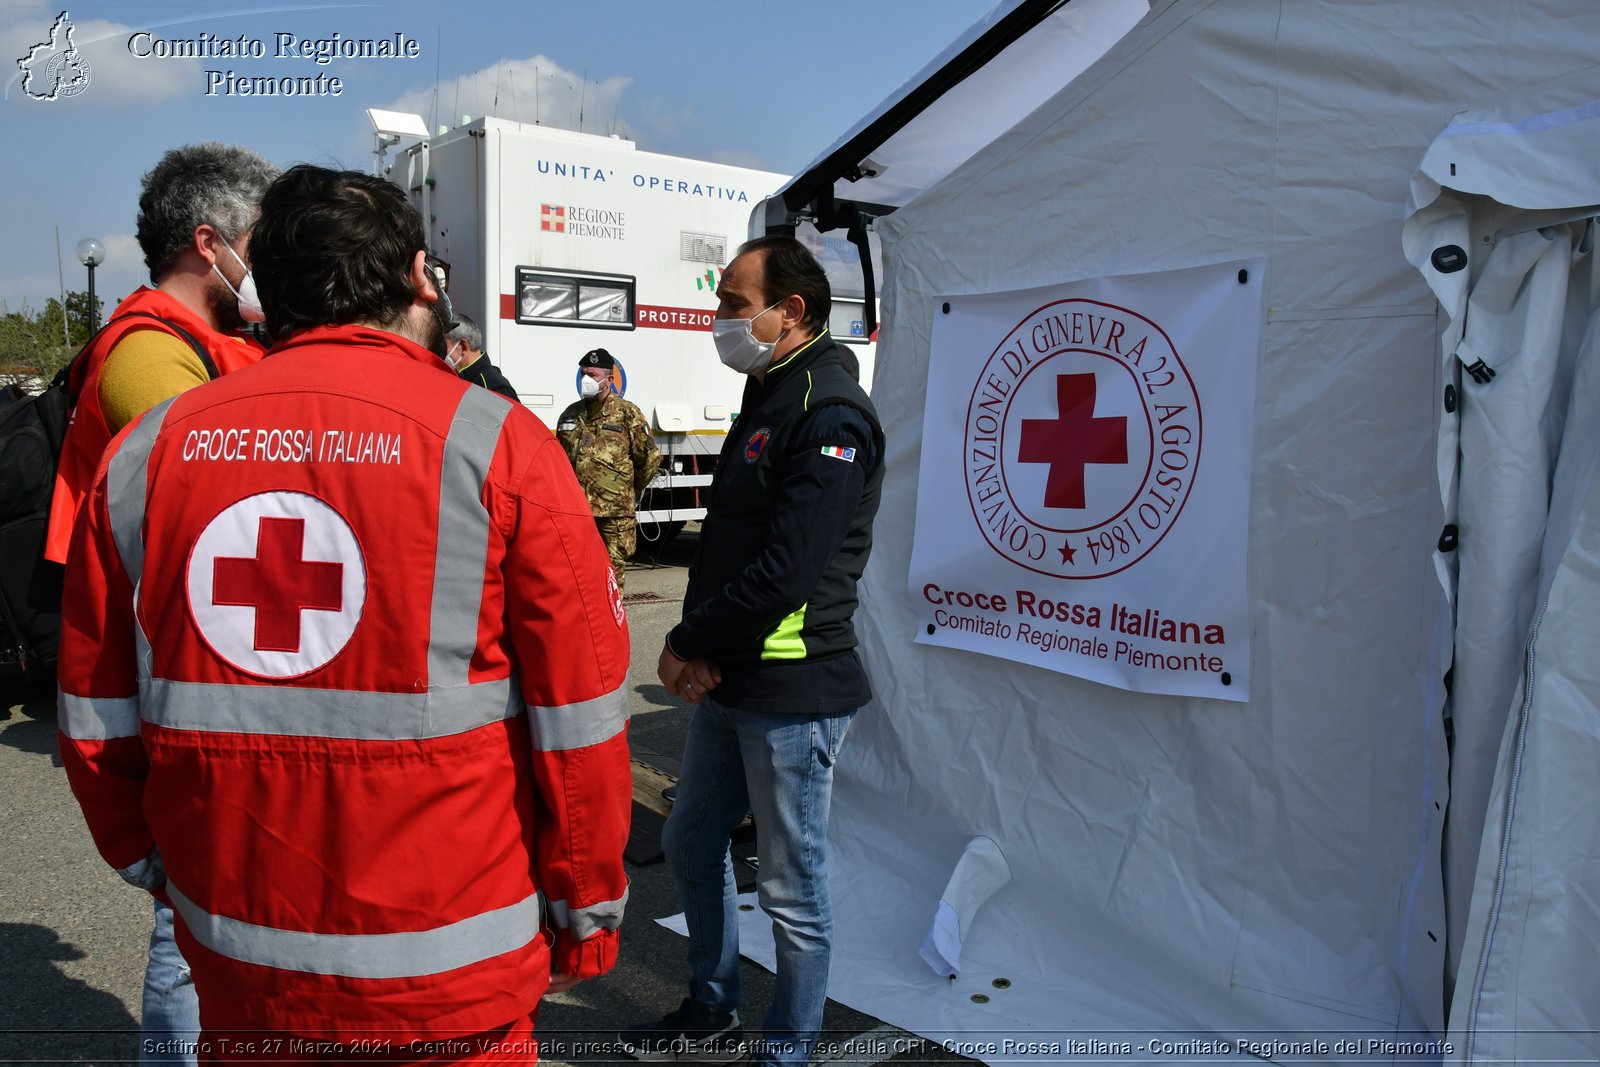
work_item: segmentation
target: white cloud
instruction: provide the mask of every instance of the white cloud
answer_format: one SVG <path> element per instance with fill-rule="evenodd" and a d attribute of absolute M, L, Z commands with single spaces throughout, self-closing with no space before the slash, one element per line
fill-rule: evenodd
<path fill-rule="evenodd" d="M 763 158 L 752 152 L 742 149 L 715 149 L 710 154 L 711 161 L 737 167 L 762 170 L 770 170 L 769 166 Z"/>
<path fill-rule="evenodd" d="M 96 270 L 96 283 L 97 295 L 104 299 L 108 314 L 115 303 L 141 285 L 150 284 L 143 254 L 133 233 L 119 233 L 100 238 L 106 250 L 106 261 Z"/>
<path fill-rule="evenodd" d="M 627 133 L 627 120 L 620 110 L 622 97 L 632 79 L 619 76 L 594 81 L 564 68 L 545 55 L 506 61 L 404 95 L 384 106 L 388 110 L 419 114 L 430 127 L 460 124 L 463 116 L 490 116 L 598 134 Z"/>
<path fill-rule="evenodd" d="M 81 98 L 106 103 L 126 104 L 130 103 L 147 104 L 171 99 L 185 93 L 198 94 L 203 88 L 203 61 L 197 59 L 138 57 L 129 50 L 129 37 L 139 29 L 101 20 L 78 23 L 76 38 L 77 46 L 92 66 L 92 82 Z M 151 31 L 162 36 L 193 36 L 183 27 Z"/>
<path fill-rule="evenodd" d="M 202 60 L 194 59 L 139 57 L 129 51 L 129 37 L 139 29 L 102 19 L 80 20 L 68 18 L 72 29 L 71 42 L 90 67 L 89 85 L 73 101 L 80 104 L 110 106 L 147 105 L 168 100 L 186 92 L 197 93 L 203 90 Z M 47 41 L 54 16 L 47 16 L 32 20 L 16 20 L 11 27 L 11 39 L 28 38 L 31 44 Z M 20 70 L 7 80 L 4 91 L 9 99 L 22 95 Z M 187 27 L 173 27 L 177 30 L 153 30 L 160 36 L 194 37 Z"/>

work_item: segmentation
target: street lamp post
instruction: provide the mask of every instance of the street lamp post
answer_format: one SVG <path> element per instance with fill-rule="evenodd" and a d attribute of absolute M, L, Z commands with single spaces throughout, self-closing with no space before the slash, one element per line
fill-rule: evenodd
<path fill-rule="evenodd" d="M 88 268 L 87 293 L 89 326 L 88 331 L 91 336 L 98 330 L 98 312 L 95 291 L 94 275 L 96 266 L 104 262 L 106 253 L 103 245 L 95 238 L 86 238 L 77 243 L 76 252 L 78 259 Z"/>

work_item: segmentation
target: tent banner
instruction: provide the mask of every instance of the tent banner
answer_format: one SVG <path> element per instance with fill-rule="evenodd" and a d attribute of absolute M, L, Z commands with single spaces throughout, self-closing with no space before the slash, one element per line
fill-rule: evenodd
<path fill-rule="evenodd" d="M 1246 701 L 1250 693 L 1250 621 L 1247 570 L 1250 495 L 1264 260 L 1257 259 L 1151 274 L 1092 279 L 1021 291 L 942 297 L 935 301 L 910 589 L 922 617 L 916 641 L 1026 663 L 1134 691 Z"/>

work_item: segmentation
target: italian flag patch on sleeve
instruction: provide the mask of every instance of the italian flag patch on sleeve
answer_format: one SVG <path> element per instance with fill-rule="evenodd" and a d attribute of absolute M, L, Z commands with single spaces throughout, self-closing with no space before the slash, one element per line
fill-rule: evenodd
<path fill-rule="evenodd" d="M 821 451 L 823 456 L 842 460 L 848 462 L 853 462 L 856 452 L 854 448 L 834 446 L 822 446 Z"/>

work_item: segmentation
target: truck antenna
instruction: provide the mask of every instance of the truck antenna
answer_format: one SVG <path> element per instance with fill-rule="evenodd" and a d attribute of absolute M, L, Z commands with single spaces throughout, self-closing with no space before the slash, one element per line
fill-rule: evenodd
<path fill-rule="evenodd" d="M 437 121 L 439 94 L 439 83 L 441 71 L 441 61 L 440 44 L 442 36 L 442 28 L 436 25 L 436 66 L 435 81 L 433 89 L 433 95 L 431 121 L 430 129 L 436 131 L 438 126 Z"/>

